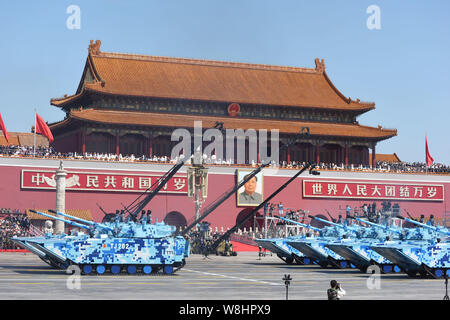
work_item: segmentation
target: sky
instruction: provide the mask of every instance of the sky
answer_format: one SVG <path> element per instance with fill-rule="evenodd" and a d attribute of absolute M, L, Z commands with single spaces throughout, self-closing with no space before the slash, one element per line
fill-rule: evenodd
<path fill-rule="evenodd" d="M 358 117 L 359 124 L 398 129 L 398 136 L 377 144 L 376 153 L 395 153 L 404 161 L 425 161 L 425 135 L 434 161 L 450 165 L 449 129 L 450 125 L 450 25 L 449 21 L 450 1 L 400 0 L 291 1 L 243 0 L 216 1 L 212 0 L 130 1 L 108 0 L 89 1 L 75 0 L 55 0 L 29 1 L 0 1 L 0 98 L 0 113 L 9 132 L 29 132 L 34 124 L 34 110 L 49 123 L 62 120 L 65 114 L 56 107 L 50 105 L 50 99 L 74 94 L 79 83 L 88 52 L 89 40 L 102 40 L 101 51 L 276 65 L 315 68 L 314 58 L 325 59 L 326 71 L 332 82 L 345 96 L 375 103 L 376 109 Z M 69 10 L 74 5 L 78 11 Z"/>

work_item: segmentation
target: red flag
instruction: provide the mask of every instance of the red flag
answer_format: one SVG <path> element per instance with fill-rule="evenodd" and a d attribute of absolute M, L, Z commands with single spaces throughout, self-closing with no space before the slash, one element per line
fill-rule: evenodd
<path fill-rule="evenodd" d="M 0 113 L 0 131 L 1 129 L 5 138 L 9 145 L 9 135 L 6 130 L 6 128 L 4 124 L 2 118 Z"/>
<path fill-rule="evenodd" d="M 36 113 L 36 127 L 35 132 L 39 134 L 41 134 L 47 137 L 49 141 L 49 143 L 52 143 L 54 140 L 53 136 L 48 126 L 44 120 Z"/>
<path fill-rule="evenodd" d="M 429 166 L 433 163 L 434 159 L 431 156 L 429 152 L 427 141 L 427 136 L 426 139 L 425 143 L 426 159 L 426 165 Z"/>

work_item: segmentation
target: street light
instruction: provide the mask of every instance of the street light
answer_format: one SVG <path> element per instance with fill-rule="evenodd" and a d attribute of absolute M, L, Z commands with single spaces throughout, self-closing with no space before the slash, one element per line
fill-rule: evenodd
<path fill-rule="evenodd" d="M 198 147 L 193 157 L 192 166 L 187 169 L 188 187 L 188 197 L 195 199 L 194 201 L 196 206 L 195 213 L 195 219 L 197 220 L 199 217 L 199 213 L 202 203 L 206 200 L 207 196 L 208 182 L 208 169 L 204 165 L 204 158 L 200 152 Z"/>
<path fill-rule="evenodd" d="M 292 279 L 290 276 L 290 274 L 285 274 L 283 278 L 281 279 L 284 281 L 286 289 L 286 300 L 288 300 L 288 288 L 290 284 L 290 282 Z"/>

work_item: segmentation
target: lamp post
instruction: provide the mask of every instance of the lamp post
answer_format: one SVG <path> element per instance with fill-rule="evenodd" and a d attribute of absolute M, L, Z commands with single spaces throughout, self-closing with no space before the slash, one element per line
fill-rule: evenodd
<path fill-rule="evenodd" d="M 291 274 L 285 274 L 283 278 L 281 279 L 284 281 L 286 290 L 286 300 L 288 300 L 288 288 L 292 279 L 290 275 Z"/>
<path fill-rule="evenodd" d="M 188 185 L 188 196 L 194 199 L 195 205 L 195 219 L 198 220 L 201 206 L 207 197 L 208 181 L 208 168 L 204 166 L 204 159 L 198 148 L 193 157 L 193 161 L 192 166 L 187 169 Z"/>
<path fill-rule="evenodd" d="M 67 171 L 64 169 L 62 160 L 60 161 L 60 165 L 56 173 L 56 211 L 59 212 L 65 213 L 65 197 L 66 181 Z M 63 221 L 55 220 L 55 233 L 58 234 L 64 233 L 65 225 Z"/>

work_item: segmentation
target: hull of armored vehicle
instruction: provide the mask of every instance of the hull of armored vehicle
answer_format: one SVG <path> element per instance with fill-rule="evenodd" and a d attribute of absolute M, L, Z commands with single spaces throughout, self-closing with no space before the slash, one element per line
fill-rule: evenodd
<path fill-rule="evenodd" d="M 108 272 L 117 274 L 123 271 L 132 274 L 139 272 L 147 274 L 160 271 L 169 274 L 184 266 L 185 260 L 189 255 L 189 243 L 182 237 L 148 238 L 97 238 L 68 236 L 61 238 L 15 238 L 15 242 L 25 248 L 29 249 L 43 260 L 51 265 L 64 269 L 71 265 L 78 265 L 84 274 L 96 273 L 101 274 Z"/>
<path fill-rule="evenodd" d="M 408 242 L 392 242 L 381 245 L 381 244 L 371 246 L 371 249 L 388 259 L 397 265 L 410 276 L 415 276 L 419 275 L 423 277 L 430 276 L 436 278 L 440 278 L 446 274 L 450 277 L 450 248 L 449 243 L 438 243 L 432 244 L 427 241 L 412 241 Z"/>
<path fill-rule="evenodd" d="M 324 239 L 316 238 L 314 239 L 306 239 L 290 241 L 287 241 L 288 244 L 302 253 L 306 256 L 312 259 L 316 263 L 323 267 L 332 266 L 330 267 L 341 268 L 355 267 L 350 264 L 350 261 L 342 257 L 332 250 L 325 246 L 331 241 L 328 239 Z"/>
<path fill-rule="evenodd" d="M 374 244 L 374 242 L 366 241 L 359 241 L 352 240 L 348 241 L 344 241 L 326 244 L 326 248 L 327 247 L 346 259 L 357 268 L 364 272 L 366 271 L 369 266 L 374 264 L 378 265 L 383 273 L 398 272 L 402 271 L 400 267 L 394 264 L 383 256 L 370 248 L 370 246 Z"/>
<path fill-rule="evenodd" d="M 312 260 L 304 255 L 304 254 L 288 244 L 287 241 L 296 240 L 295 236 L 290 238 L 283 238 L 261 239 L 255 239 L 256 243 L 263 248 L 268 250 L 277 255 L 280 259 L 289 264 L 293 263 L 294 259 L 298 264 L 308 264 L 312 263 Z"/>

